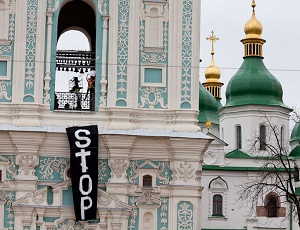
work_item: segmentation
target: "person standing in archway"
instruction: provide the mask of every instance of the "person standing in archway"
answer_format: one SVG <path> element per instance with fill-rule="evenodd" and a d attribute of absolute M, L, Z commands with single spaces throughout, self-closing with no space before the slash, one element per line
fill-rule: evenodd
<path fill-rule="evenodd" d="M 95 86 L 95 80 L 96 74 L 95 70 L 92 70 L 88 72 L 86 78 L 88 86 L 87 91 L 87 93 L 85 99 L 86 99 L 89 94 L 90 103 L 90 106 L 92 110 L 93 108 L 94 102 Z"/>

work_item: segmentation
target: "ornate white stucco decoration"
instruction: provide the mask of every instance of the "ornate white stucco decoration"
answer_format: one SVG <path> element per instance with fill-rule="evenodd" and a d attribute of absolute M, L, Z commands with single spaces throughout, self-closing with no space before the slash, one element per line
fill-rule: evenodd
<path fill-rule="evenodd" d="M 101 15 L 103 16 L 107 16 L 108 14 L 108 4 L 107 0 L 99 0 L 98 3 L 98 9 Z"/>
<path fill-rule="evenodd" d="M 186 182 L 190 179 L 194 177 L 194 173 L 195 169 L 194 167 L 193 169 L 191 163 L 185 162 L 184 163 L 180 163 L 180 166 L 176 168 L 176 171 L 178 175 L 179 179 L 184 180 L 182 181 Z"/>
<path fill-rule="evenodd" d="M 131 161 L 129 164 L 129 172 L 127 174 L 128 179 L 129 183 L 136 183 L 137 181 L 138 176 L 139 178 L 139 174 L 138 163 L 136 161 Z"/>
<path fill-rule="evenodd" d="M 9 100 L 13 99 L 11 98 L 13 97 L 9 96 L 8 97 L 7 86 L 11 85 L 11 81 L 1 81 L 0 84 L 0 99 L 6 98 L 4 99 Z"/>
<path fill-rule="evenodd" d="M 167 92 L 167 88 L 161 89 L 160 89 L 156 87 L 146 87 L 144 88 L 140 88 L 142 95 L 140 96 L 141 104 L 139 104 L 139 108 L 144 108 L 146 104 L 147 105 L 149 106 L 149 109 L 154 109 L 155 105 L 160 104 L 161 107 L 165 109 L 169 108 L 168 107 L 168 105 L 165 105 L 164 100 L 162 96 L 162 94 Z"/>
<path fill-rule="evenodd" d="M 23 177 L 31 176 L 35 177 L 35 172 L 34 168 L 36 167 L 38 162 L 38 157 L 36 156 L 32 156 L 27 155 L 23 156 L 17 156 L 16 160 L 17 165 L 19 165 L 19 171 L 18 169 L 19 175 L 18 173 L 18 178 Z"/>
<path fill-rule="evenodd" d="M 48 205 L 46 200 L 47 194 L 47 187 L 45 187 L 41 189 L 31 193 L 28 193 L 24 196 L 20 198 L 13 203 L 13 206 L 20 206 L 24 204 L 36 205 L 40 205 L 43 206 Z"/>
<path fill-rule="evenodd" d="M 215 163 L 216 163 L 217 159 L 214 154 L 210 151 L 209 151 L 205 153 L 204 158 L 204 163 L 207 165 L 211 165 Z"/>
<path fill-rule="evenodd" d="M 192 230 L 193 228 L 193 205 L 189 202 L 182 202 L 178 205 L 177 222 L 178 229 Z"/>
<path fill-rule="evenodd" d="M 41 159 L 39 164 L 40 168 L 39 172 L 41 175 L 42 179 L 52 179 L 54 178 L 54 174 L 53 173 L 55 172 L 59 174 L 61 178 L 64 178 L 64 172 L 66 168 L 70 165 L 70 161 L 69 158 L 61 158 L 57 157 L 53 158 L 50 157 L 48 158 Z"/>
<path fill-rule="evenodd" d="M 7 203 L 6 201 L 7 206 L 6 208 L 8 221 L 7 222 L 9 226 L 7 229 L 9 230 L 13 230 L 14 228 L 14 223 L 15 225 L 14 219 L 14 215 L 12 205 L 13 201 L 15 197 L 16 196 L 12 193 L 10 192 L 5 194 L 5 198 L 7 199 Z"/>
<path fill-rule="evenodd" d="M 98 203 L 102 206 L 106 207 L 107 208 L 122 208 L 126 209 L 130 211 L 132 210 L 132 207 L 129 205 L 121 201 L 120 200 L 117 196 L 109 194 L 100 189 L 98 189 Z"/>
<path fill-rule="evenodd" d="M 168 170 L 170 166 L 169 167 L 169 162 L 159 162 L 158 167 L 157 178 L 161 180 L 161 184 L 169 184 L 170 180 L 170 178 L 168 174 Z"/>
<path fill-rule="evenodd" d="M 52 6 L 53 4 L 53 0 L 49 0 L 48 1 L 48 11 L 50 12 L 54 12 L 58 9 L 60 2 L 59 4 L 60 0 L 54 0 L 55 1 L 54 6 Z"/>
<path fill-rule="evenodd" d="M 120 159 L 114 159 L 110 161 L 110 167 L 112 170 L 112 175 L 113 173 L 112 178 L 115 174 L 117 178 L 121 178 L 127 167 L 128 162 L 126 161 L 128 160 Z"/>
<path fill-rule="evenodd" d="M 137 203 L 137 206 L 149 205 L 154 206 L 152 205 L 157 206 L 157 208 L 161 206 L 161 200 L 158 196 L 154 195 L 151 191 L 144 191 L 143 193 L 138 199 L 136 205 Z"/>

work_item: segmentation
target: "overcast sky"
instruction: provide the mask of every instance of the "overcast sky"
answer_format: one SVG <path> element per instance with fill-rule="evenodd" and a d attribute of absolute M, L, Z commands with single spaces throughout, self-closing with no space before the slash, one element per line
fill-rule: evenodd
<path fill-rule="evenodd" d="M 284 95 L 283 97 L 284 103 L 290 107 L 300 107 L 300 59 L 299 55 L 300 45 L 300 0 L 256 0 L 256 16 L 263 26 L 262 38 L 266 40 L 263 49 L 264 62 L 266 66 L 270 71 L 282 84 Z M 239 41 L 245 37 L 244 30 L 245 23 L 251 18 L 252 10 L 251 6 L 252 0 L 202 0 L 201 17 L 201 29 L 200 54 L 202 61 L 200 71 L 200 81 L 205 82 L 204 72 L 211 60 L 210 52 L 211 50 L 211 43 L 206 40 L 213 30 L 216 36 L 220 38 L 215 45 L 215 64 L 221 69 L 221 82 L 225 83 L 222 89 L 222 104 L 225 105 L 225 95 L 227 83 L 241 65 L 243 60 L 243 44 Z"/>

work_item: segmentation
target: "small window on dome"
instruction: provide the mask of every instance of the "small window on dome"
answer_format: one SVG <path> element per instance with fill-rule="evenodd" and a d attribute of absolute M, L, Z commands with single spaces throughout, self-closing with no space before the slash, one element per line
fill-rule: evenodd
<path fill-rule="evenodd" d="M 284 146 L 284 126 L 281 127 L 280 140 L 280 144 L 281 146 L 279 147 L 283 148 Z"/>
<path fill-rule="evenodd" d="M 266 150 L 266 126 L 264 125 L 260 125 L 260 131 L 259 135 L 260 145 L 260 150 Z"/>
<path fill-rule="evenodd" d="M 237 149 L 241 149 L 242 147 L 242 140 L 241 127 L 242 126 L 238 125 L 236 127 L 236 147 Z"/>

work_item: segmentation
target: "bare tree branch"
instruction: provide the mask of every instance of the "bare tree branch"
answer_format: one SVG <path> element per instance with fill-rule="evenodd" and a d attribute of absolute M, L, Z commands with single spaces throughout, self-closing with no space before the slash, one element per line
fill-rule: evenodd
<path fill-rule="evenodd" d="M 257 161 L 260 165 L 260 169 L 254 177 L 247 178 L 248 180 L 237 186 L 237 190 L 238 200 L 242 205 L 246 204 L 250 204 L 250 211 L 249 215 L 256 213 L 256 209 L 259 207 L 266 206 L 262 197 L 269 193 L 276 193 L 283 203 L 288 201 L 292 206 L 292 211 L 287 215 L 291 215 L 298 220 L 298 224 L 300 227 L 300 202 L 297 196 L 295 186 L 295 176 L 299 181 L 299 170 L 293 158 L 289 157 L 289 148 L 283 145 L 281 134 L 281 130 L 277 126 L 272 123 L 272 118 L 265 115 L 264 118 L 265 122 L 263 123 L 266 127 L 266 137 L 262 138 L 260 134 L 254 134 L 254 136 L 250 143 L 251 154 L 257 156 Z M 300 113 L 294 112 L 293 115 L 295 120 L 300 120 Z M 264 149 L 265 150 L 261 151 L 261 146 L 263 145 Z"/>

